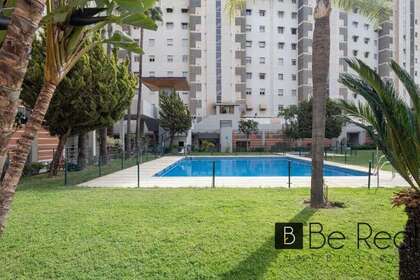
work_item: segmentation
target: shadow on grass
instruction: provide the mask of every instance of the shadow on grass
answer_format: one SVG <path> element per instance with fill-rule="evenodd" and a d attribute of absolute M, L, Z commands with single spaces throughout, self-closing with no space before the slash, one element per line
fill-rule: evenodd
<path fill-rule="evenodd" d="M 274 235 L 267 240 L 256 250 L 253 253 L 231 270 L 225 273 L 220 276 L 221 279 L 262 279 L 265 273 L 267 268 L 272 261 L 274 261 L 280 252 L 274 248 Z M 318 211 L 307 206 L 294 216 L 289 222 L 298 222 L 302 223 L 306 225 L 310 218 Z M 273 229 L 274 232 L 274 226 Z"/>

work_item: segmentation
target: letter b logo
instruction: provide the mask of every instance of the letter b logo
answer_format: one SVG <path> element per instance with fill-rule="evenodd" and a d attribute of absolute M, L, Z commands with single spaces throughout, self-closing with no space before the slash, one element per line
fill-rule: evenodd
<path fill-rule="evenodd" d="M 303 249 L 303 223 L 275 223 L 275 249 Z"/>

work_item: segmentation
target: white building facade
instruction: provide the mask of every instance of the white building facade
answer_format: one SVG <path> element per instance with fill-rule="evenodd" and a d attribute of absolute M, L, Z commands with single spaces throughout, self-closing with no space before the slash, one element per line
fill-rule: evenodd
<path fill-rule="evenodd" d="M 218 139 L 223 151 L 231 149 L 232 131 L 236 129 L 240 118 L 251 118 L 260 122 L 262 129 L 280 129 L 283 125 L 278 113 L 284 108 L 309 98 L 312 94 L 312 55 L 313 15 L 316 0 L 248 0 L 244 11 L 238 11 L 235 17 L 231 18 L 225 8 L 227 0 L 160 0 L 158 4 L 163 12 L 163 19 L 157 31 L 145 31 L 144 36 L 143 77 L 186 77 L 190 85 L 190 91 L 178 93 L 189 107 L 194 117 L 193 133 L 197 139 Z M 420 70 L 419 57 L 419 38 L 420 2 L 413 0 L 394 0 L 394 16 L 379 29 L 355 10 L 347 12 L 333 9 L 331 17 L 331 48 L 329 96 L 334 99 L 343 99 L 357 102 L 361 100 L 359 96 L 349 91 L 337 82 L 339 74 L 350 71 L 343 60 L 348 57 L 357 57 L 375 69 L 384 77 L 393 78 L 388 65 L 392 58 L 402 65 L 417 79 Z M 342 138 L 351 138 L 351 144 L 363 144 L 365 135 L 359 128 L 349 126 L 344 129 Z M 145 104 L 158 107 L 158 94 L 143 86 Z M 139 72 L 138 55 L 132 55 L 132 68 L 135 73 Z M 140 40 L 140 29 L 129 30 L 133 39 Z M 135 112 L 136 98 L 130 111 Z M 400 87 L 400 91 L 403 95 L 405 90 Z"/>

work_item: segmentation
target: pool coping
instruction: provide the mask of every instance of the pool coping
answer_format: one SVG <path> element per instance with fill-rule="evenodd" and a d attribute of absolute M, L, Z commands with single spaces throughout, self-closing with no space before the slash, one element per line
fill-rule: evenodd
<path fill-rule="evenodd" d="M 169 167 L 179 161 L 185 158 L 185 156 L 167 156 L 141 164 L 140 167 L 140 188 L 205 188 L 212 187 L 212 177 L 158 177 L 154 175 Z M 288 176 L 274 176 L 270 177 L 215 177 L 215 187 L 234 188 L 289 188 Z M 130 168 L 80 184 L 79 186 L 94 187 L 129 188 L 137 188 L 137 165 Z M 348 187 L 363 188 L 368 186 L 368 176 L 328 176 L 324 177 L 326 185 L 330 187 Z M 386 171 L 381 171 L 379 181 L 381 187 L 406 187 L 408 185 L 400 175 L 393 176 L 392 172 Z M 311 176 L 296 176 L 291 178 L 291 188 L 310 187 Z M 342 168 L 351 169 L 357 171 L 368 172 L 367 168 L 360 166 L 348 165 L 327 161 L 325 161 L 325 164 Z M 263 157 L 287 157 L 310 162 L 311 158 L 306 158 L 291 154 L 275 154 L 271 155 L 263 155 Z M 222 156 L 204 156 L 207 157 L 262 157 L 262 155 L 224 155 Z M 371 175 L 371 187 L 376 189 L 377 175 Z M 200 155 L 187 157 L 204 157 Z"/>

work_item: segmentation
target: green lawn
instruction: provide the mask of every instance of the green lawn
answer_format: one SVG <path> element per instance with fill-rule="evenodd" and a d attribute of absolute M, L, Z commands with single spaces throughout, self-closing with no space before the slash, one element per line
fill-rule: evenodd
<path fill-rule="evenodd" d="M 350 154 L 348 152 L 346 157 L 344 154 L 336 154 L 336 156 L 330 155 L 332 154 L 327 154 L 327 160 L 330 161 L 341 163 L 346 163 L 352 165 L 358 165 L 368 167 L 369 163 L 372 159 L 372 154 L 377 152 L 374 150 L 357 150 L 359 151 L 354 151 Z M 382 167 L 383 170 L 390 171 L 392 170 L 392 166 L 388 164 Z M 382 156 L 382 153 L 380 152 L 379 156 Z"/>
<path fill-rule="evenodd" d="M 376 231 L 384 230 L 394 233 L 403 229 L 406 218 L 402 209 L 392 209 L 389 199 L 396 190 L 382 189 L 369 191 L 365 189 L 330 189 L 330 198 L 345 203 L 347 207 L 342 209 L 326 209 L 313 212 L 302 203 L 309 193 L 308 189 L 148 189 L 88 189 L 60 186 L 58 181 L 35 178 L 24 180 L 17 193 L 6 232 L 0 242 L 0 279 L 314 279 L 315 275 L 320 279 L 392 279 L 397 277 L 398 259 L 395 249 L 356 249 L 355 234 L 357 222 L 369 222 Z M 344 248 L 340 250 L 325 249 L 309 250 L 306 237 L 305 250 L 274 250 L 273 245 L 274 223 L 287 221 L 314 222 L 324 223 L 325 231 L 340 230 L 348 236 Z M 306 234 L 309 226 L 305 226 Z"/>

